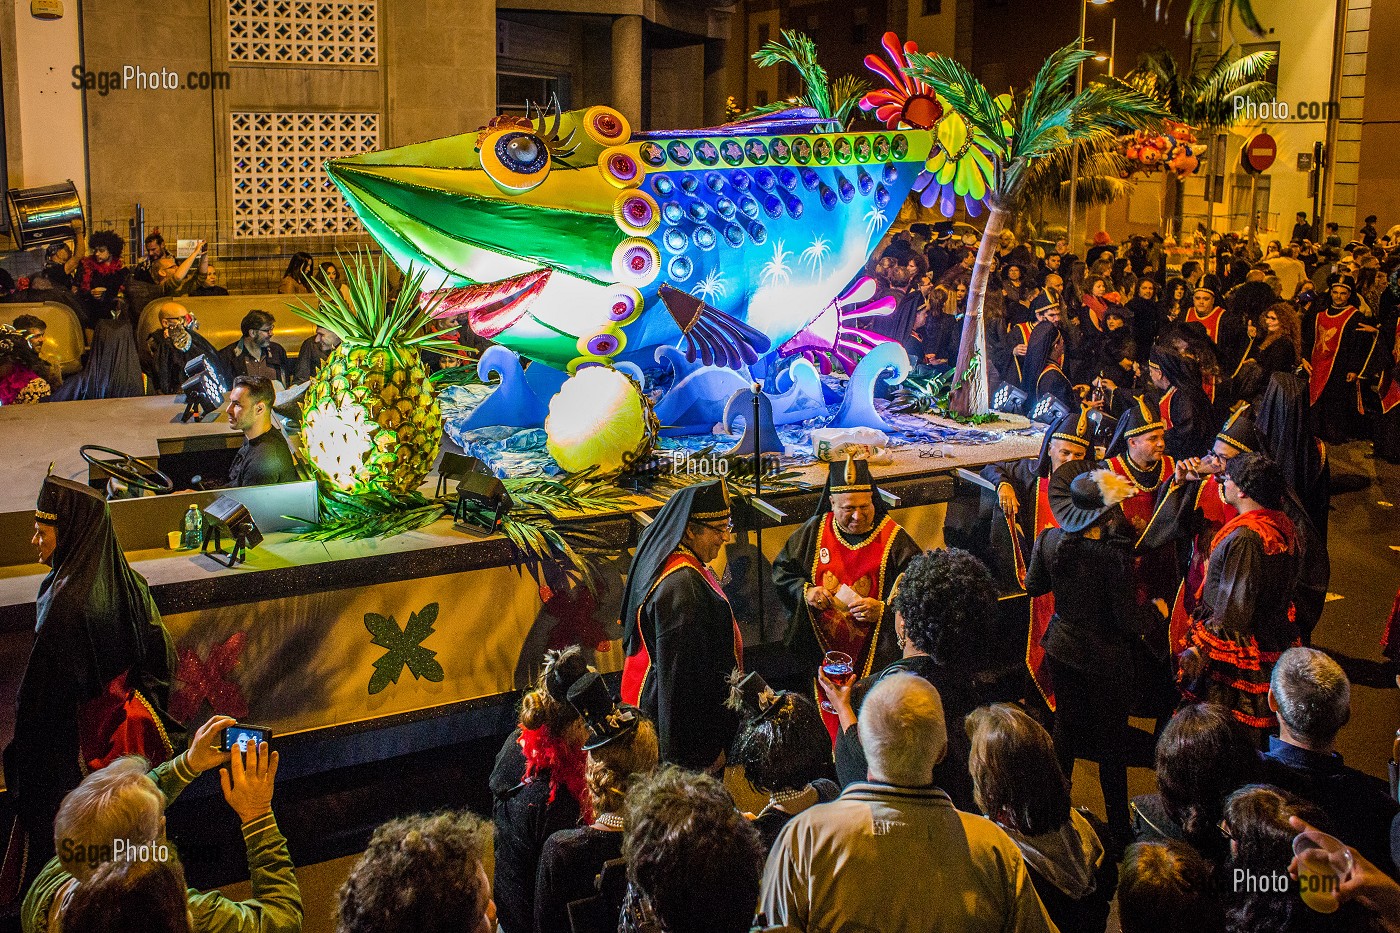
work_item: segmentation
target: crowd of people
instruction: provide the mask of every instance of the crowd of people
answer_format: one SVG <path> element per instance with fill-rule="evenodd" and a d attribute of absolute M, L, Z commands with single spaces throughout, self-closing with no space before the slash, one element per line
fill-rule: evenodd
<path fill-rule="evenodd" d="M 67 242 L 50 244 L 42 271 L 16 282 L 0 269 L 0 303 L 56 302 L 71 309 L 84 331 L 85 347 L 80 371 L 65 379 L 57 361 L 44 351 L 48 323 L 34 314 L 21 314 L 5 325 L 0 343 L 0 404 L 178 394 L 187 377 L 185 365 L 202 355 L 226 389 L 237 376 L 258 376 L 287 385 L 307 380 L 340 342 L 339 336 L 322 327 L 304 343 L 295 361 L 274 340 L 274 315 L 254 309 L 242 319 L 239 340 L 215 349 L 199 331 L 199 322 L 182 301 L 186 297 L 227 296 L 230 292 L 218 283 L 218 270 L 208 263 L 206 243 L 196 240 L 192 251 L 180 262 L 168 251 L 163 235 L 157 230 L 145 237 L 145 255 L 130 267 L 123 262 L 124 240 L 112 231 L 96 231 L 86 240 L 87 252 L 78 257 Z M 310 253 L 295 252 L 279 284 L 278 293 L 310 295 L 316 282 L 349 300 L 349 290 L 336 263 L 324 260 L 318 267 Z M 136 333 L 144 308 L 163 299 L 157 310 L 158 327 L 147 333 Z"/>

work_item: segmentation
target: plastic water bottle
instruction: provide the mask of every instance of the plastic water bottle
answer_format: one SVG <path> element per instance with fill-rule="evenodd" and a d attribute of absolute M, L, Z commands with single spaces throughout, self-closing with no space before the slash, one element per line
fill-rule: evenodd
<path fill-rule="evenodd" d="M 188 508 L 183 521 L 183 530 L 181 538 L 181 548 L 187 550 L 196 550 L 200 548 L 203 542 L 203 515 L 197 504 L 192 503 Z"/>

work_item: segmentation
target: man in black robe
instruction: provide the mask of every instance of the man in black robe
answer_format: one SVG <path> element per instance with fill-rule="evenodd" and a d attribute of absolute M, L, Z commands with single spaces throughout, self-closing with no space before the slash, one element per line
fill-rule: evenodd
<path fill-rule="evenodd" d="M 1220 703 L 1263 745 L 1264 736 L 1277 728 L 1277 716 L 1268 708 L 1267 691 L 1273 666 L 1283 651 L 1298 643 L 1299 631 L 1290 613 L 1299 569 L 1299 552 L 1295 528 L 1281 508 L 1287 487 L 1280 470 L 1266 455 L 1243 453 L 1229 461 L 1221 481 L 1222 497 L 1239 513 L 1224 524 L 1211 540 L 1200 599 L 1187 635 L 1187 648 L 1181 659 L 1183 692 L 1191 699 Z"/>
<path fill-rule="evenodd" d="M 792 534 L 773 563 L 773 581 L 790 618 L 783 639 L 800 665 L 816 674 L 826 651 L 841 651 L 852 657 L 857 679 L 880 670 L 901 656 L 887 602 L 895 580 L 921 548 L 892 517 L 877 491 L 867 460 L 848 458 L 830 465 L 827 482 L 813 515 Z M 834 730 L 836 717 L 829 715 L 828 727 Z"/>
<path fill-rule="evenodd" d="M 721 771 L 738 723 L 737 715 L 725 705 L 729 692 L 727 679 L 734 669 L 742 669 L 742 639 L 728 600 L 716 575 L 706 566 L 716 558 L 733 531 L 727 486 L 721 481 L 688 486 L 673 494 L 639 538 L 624 591 L 621 614 L 625 657 L 620 695 L 625 703 L 639 708 L 656 725 L 661 760 L 696 770 Z"/>
<path fill-rule="evenodd" d="M 1364 432 L 1359 384 L 1378 343 L 1379 331 L 1353 303 L 1355 280 L 1349 275 L 1335 274 L 1329 277 L 1328 306 L 1304 317 L 1302 339 L 1306 357 L 1302 365 L 1310 375 L 1309 388 L 1310 403 L 1316 411 L 1321 437 L 1330 443 L 1338 443 L 1361 436 Z"/>
<path fill-rule="evenodd" d="M 114 533 L 106 501 L 92 487 L 50 475 L 42 486 L 36 511 L 34 539 L 40 562 L 52 568 L 41 583 L 36 603 L 36 636 L 18 694 L 14 737 L 4 753 L 5 786 L 28 838 L 29 863 L 36 871 L 54 854 L 53 821 L 63 799 L 89 773 L 126 754 L 139 754 L 158 764 L 184 744 L 183 728 L 165 712 L 176 664 L 175 649 L 143 578 L 129 567 Z"/>

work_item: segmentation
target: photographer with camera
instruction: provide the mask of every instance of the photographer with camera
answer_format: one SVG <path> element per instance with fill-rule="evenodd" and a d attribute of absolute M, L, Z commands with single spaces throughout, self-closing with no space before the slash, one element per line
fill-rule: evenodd
<path fill-rule="evenodd" d="M 279 756 L 265 742 L 228 752 L 220 749 L 222 731 L 237 723 L 232 717 L 214 716 L 196 731 L 187 751 L 147 773 L 144 758 L 126 756 L 87 776 L 64 800 L 54 826 L 57 855 L 47 863 L 27 893 L 20 913 L 24 933 L 61 929 L 62 918 L 73 893 L 103 864 L 118 858 L 168 858 L 172 848 L 165 835 L 165 810 L 198 775 L 222 764 L 220 775 L 224 798 L 241 820 L 254 899 L 235 901 L 218 892 L 187 891 L 187 903 L 194 933 L 299 933 L 302 922 L 301 897 L 287 845 L 273 815 L 272 800 Z"/>

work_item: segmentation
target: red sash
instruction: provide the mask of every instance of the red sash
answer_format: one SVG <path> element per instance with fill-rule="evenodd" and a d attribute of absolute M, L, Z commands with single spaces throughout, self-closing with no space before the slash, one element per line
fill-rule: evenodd
<path fill-rule="evenodd" d="M 1164 425 L 1164 430 L 1171 430 L 1173 426 L 1173 422 L 1171 418 L 1171 400 L 1176 390 L 1175 386 L 1171 386 L 1164 394 L 1159 403 L 1159 415 Z"/>
<path fill-rule="evenodd" d="M 668 558 L 638 608 L 638 618 L 634 620 L 641 645 L 637 652 L 627 657 L 624 661 L 620 695 L 623 702 L 637 707 L 652 664 L 640 617 L 647 600 L 666 576 L 684 567 L 689 567 L 699 573 L 717 594 L 728 602 L 719 581 L 711 570 L 688 550 L 678 550 Z M 731 622 L 733 626 L 735 655 L 738 668 L 743 669 L 743 649 L 741 632 L 731 610 Z"/>
<path fill-rule="evenodd" d="M 1032 680 L 1052 712 L 1056 709 L 1054 689 L 1041 643 L 1055 611 L 1053 592 L 1029 598 L 1030 619 L 1025 658 Z M 1032 525 L 1035 539 L 1044 531 L 1059 526 L 1049 506 L 1048 493 L 1049 477 L 1038 478 Z M 1021 583 L 1024 587 L 1024 574 Z"/>
<path fill-rule="evenodd" d="M 1217 305 L 1207 316 L 1202 317 L 1197 314 L 1194 305 L 1187 310 L 1186 323 L 1202 323 L 1209 337 L 1213 343 L 1218 341 L 1218 332 L 1225 310 Z"/>
<path fill-rule="evenodd" d="M 1156 496 L 1161 483 L 1172 475 L 1175 469 L 1175 461 L 1165 454 L 1160 461 L 1156 481 L 1149 487 L 1140 486 L 1125 463 L 1127 457 L 1126 453 L 1110 459 L 1107 464 L 1116 473 L 1134 484 L 1138 491 L 1120 504 L 1139 541 L 1146 531 L 1156 513 Z M 1164 547 L 1136 554 L 1132 560 L 1136 602 L 1144 606 L 1154 594 L 1155 583 L 1162 583 L 1162 597 L 1171 595 L 1166 581 L 1176 577 L 1174 548 Z"/>
<path fill-rule="evenodd" d="M 1396 378 L 1394 366 L 1389 374 L 1385 376 L 1389 384 L 1381 399 L 1381 406 L 1382 412 L 1387 414 L 1398 405 L 1400 405 L 1400 378 Z M 1396 332 L 1392 354 L 1392 361 L 1400 368 L 1400 321 L 1396 323 Z"/>
<path fill-rule="evenodd" d="M 1316 404 L 1330 379 L 1345 328 L 1353 315 L 1359 313 L 1357 307 L 1350 306 L 1334 314 L 1330 308 L 1318 313 L 1315 320 L 1315 331 L 1310 361 L 1311 373 L 1309 388 L 1310 404 Z"/>

